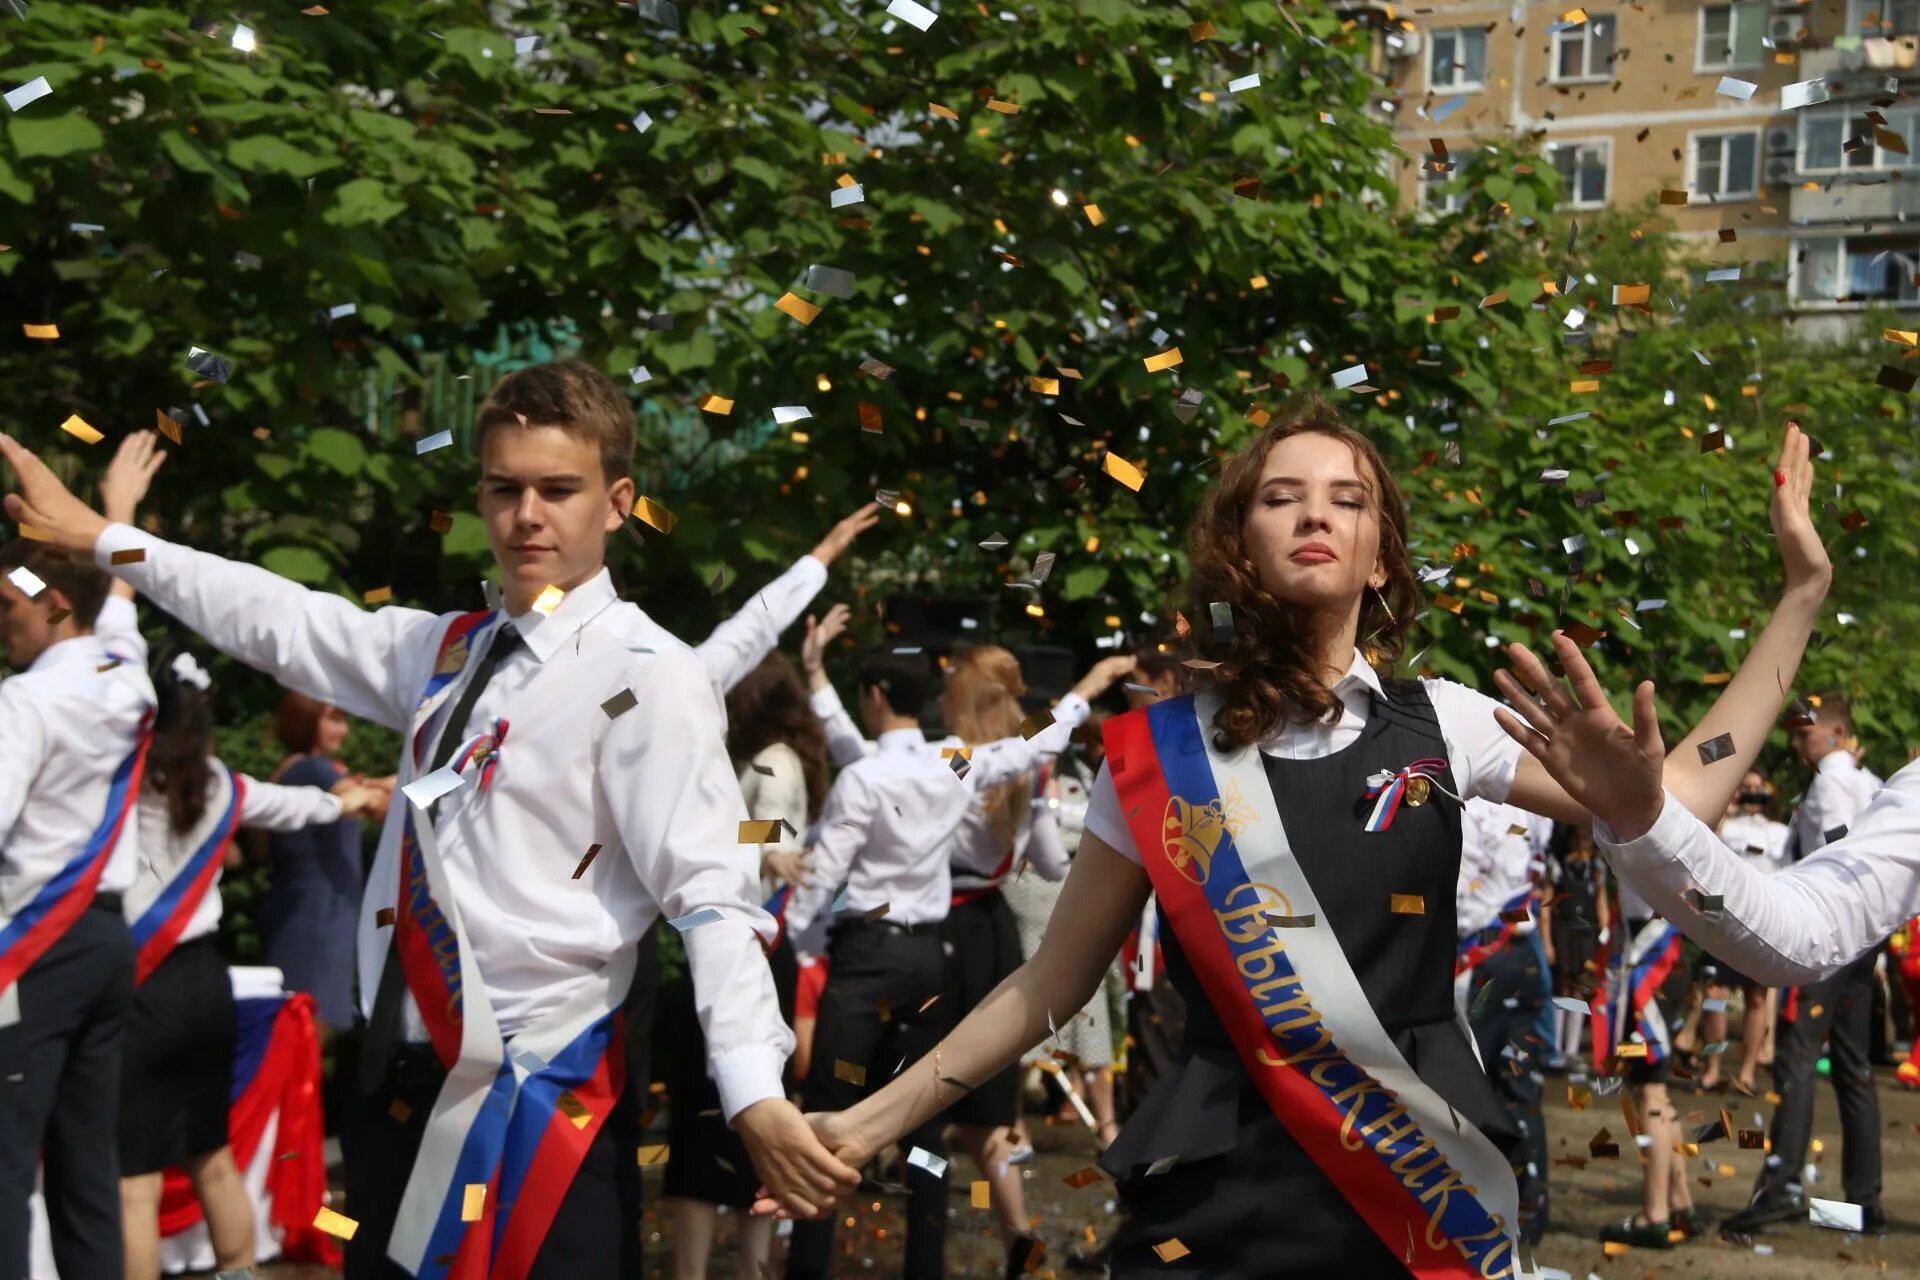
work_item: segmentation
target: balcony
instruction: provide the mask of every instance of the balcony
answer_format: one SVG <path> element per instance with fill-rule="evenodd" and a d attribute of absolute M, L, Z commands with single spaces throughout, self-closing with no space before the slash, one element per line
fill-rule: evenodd
<path fill-rule="evenodd" d="M 1887 38 L 1847 40 L 1848 47 L 1805 48 L 1800 52 L 1797 76 L 1803 80 L 1825 78 L 1833 97 L 1877 96 L 1887 91 L 1889 77 L 1901 82 L 1920 80 L 1920 36 L 1906 35 Z"/>
<path fill-rule="evenodd" d="M 1802 184 L 1791 191 L 1789 212 L 1792 226 L 1812 228 L 1873 223 L 1884 224 L 1920 220 L 1920 172 L 1879 170 L 1868 173 L 1849 173 L 1833 180 L 1830 190 L 1823 183 L 1810 191 Z"/>

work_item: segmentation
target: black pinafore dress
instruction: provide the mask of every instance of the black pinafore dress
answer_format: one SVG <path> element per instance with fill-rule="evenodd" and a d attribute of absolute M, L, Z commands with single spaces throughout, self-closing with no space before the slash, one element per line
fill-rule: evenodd
<path fill-rule="evenodd" d="M 1160 931 L 1168 976 L 1187 1004 L 1184 1041 L 1172 1067 L 1150 1092 L 1100 1163 L 1117 1182 L 1126 1218 L 1115 1241 L 1111 1275 L 1118 1280 L 1222 1280 L 1284 1277 L 1403 1278 L 1410 1274 L 1279 1121 L 1245 1068 L 1163 914 Z M 1461 817 L 1458 805 L 1435 788 L 1427 804 L 1401 807 L 1386 831 L 1366 832 L 1368 777 L 1425 757 L 1448 758 L 1430 698 L 1417 682 L 1388 682 L 1358 739 L 1333 755 L 1311 760 L 1262 759 L 1295 856 L 1374 1011 L 1413 1071 L 1512 1160 L 1520 1138 L 1456 1017 L 1454 998 L 1455 893 L 1461 857 Z M 1424 915 L 1392 913 L 1393 894 L 1422 896 Z M 1188 1252 L 1170 1263 L 1153 1248 L 1176 1238 Z M 1459 793 L 1449 768 L 1438 776 L 1446 792 Z M 1170 1156 L 1176 1161 L 1156 1174 L 1146 1172 Z"/>

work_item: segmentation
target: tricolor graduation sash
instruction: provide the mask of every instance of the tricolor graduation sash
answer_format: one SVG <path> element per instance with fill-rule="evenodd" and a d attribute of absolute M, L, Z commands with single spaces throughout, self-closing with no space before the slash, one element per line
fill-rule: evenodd
<path fill-rule="evenodd" d="M 1506 918 L 1522 909 L 1529 909 L 1534 889 L 1529 885 L 1504 903 L 1494 923 L 1498 927 L 1490 926 L 1460 939 L 1456 950 L 1455 973 L 1456 977 L 1472 970 L 1507 944 L 1515 935 L 1520 922 Z"/>
<path fill-rule="evenodd" d="M 1421 1278 L 1517 1275 L 1514 1234 L 1518 1196 L 1511 1167 L 1494 1146 L 1413 1072 L 1375 1015 L 1291 850 L 1257 749 L 1223 754 L 1210 741 L 1218 698 L 1202 694 L 1169 700 L 1109 720 L 1104 727 L 1110 771 L 1153 887 L 1215 1012 L 1273 1113 L 1389 1249 Z M 1267 914 L 1316 917 L 1313 927 L 1275 929 Z"/>
<path fill-rule="evenodd" d="M 1645 1061 L 1655 1065 L 1669 1056 L 1671 1050 L 1669 1030 L 1654 998 L 1682 957 L 1681 935 L 1676 927 L 1661 918 L 1650 919 L 1621 951 L 1618 963 L 1603 955 L 1602 963 L 1607 982 L 1591 997 L 1592 1039 L 1597 1056 L 1614 1057 L 1621 1043 L 1645 1044 Z M 1626 1036 L 1638 1033 L 1638 1042 L 1627 1041 Z"/>
<path fill-rule="evenodd" d="M 222 870 L 224 850 L 238 828 L 245 797 L 245 782 L 217 760 L 213 764 L 215 780 L 224 780 L 224 802 L 213 805 L 212 824 L 201 842 L 173 873 L 157 895 L 130 925 L 136 949 L 135 985 L 143 983 L 173 949 Z M 154 851 L 144 851 L 150 861 Z"/>
<path fill-rule="evenodd" d="M 139 795 L 151 734 L 152 712 L 143 717 L 132 749 L 116 768 L 103 813 L 83 848 L 40 886 L 17 912 L 0 919 L 0 1009 L 11 1005 L 19 999 L 14 987 L 24 972 L 57 941 L 90 906 L 103 873 Z M 0 1025 L 13 1020 L 0 1013 Z"/>
<path fill-rule="evenodd" d="M 619 953 L 575 994 L 508 1041 L 502 1038 L 444 872 L 431 820 L 409 803 L 404 813 L 394 925 L 396 954 L 435 1051 L 448 1072 L 432 1111 L 388 1244 L 388 1257 L 420 1280 L 524 1280 L 578 1168 L 623 1090 L 625 1053 L 620 1013 L 638 957 L 633 947 Z M 413 769 L 423 770 L 435 739 L 432 722 L 491 636 L 498 613 L 467 614 L 452 622 L 414 720 Z M 449 763 L 461 769 L 477 765 L 488 780 L 501 761 L 502 725 L 481 751 L 468 742 Z M 471 785 L 442 803 L 485 803 L 485 785 Z"/>

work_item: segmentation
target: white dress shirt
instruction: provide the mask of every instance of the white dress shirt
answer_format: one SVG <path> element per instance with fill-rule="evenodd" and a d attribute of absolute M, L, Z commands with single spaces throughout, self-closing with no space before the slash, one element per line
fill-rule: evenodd
<path fill-rule="evenodd" d="M 826 583 L 828 571 L 824 563 L 807 554 L 720 624 L 694 649 L 724 694 L 732 689 L 777 647 L 780 635 L 797 619 Z"/>
<path fill-rule="evenodd" d="M 755 820 L 782 820 L 786 825 L 779 840 L 758 847 L 764 852 L 804 853 L 808 828 L 809 798 L 802 761 L 796 750 L 785 743 L 775 742 L 760 750 L 739 773 L 738 778 L 749 817 Z"/>
<path fill-rule="evenodd" d="M 947 915 L 952 887 L 948 863 L 952 836 L 973 805 L 973 791 L 956 778 L 948 762 L 917 727 L 882 732 L 873 752 L 844 768 L 827 795 L 813 850 L 808 886 L 796 893 L 787 911 L 787 925 L 796 937 L 808 933 L 810 924 L 833 907 L 836 887 L 847 885 L 834 916 L 839 919 L 858 918 L 884 905 L 887 921 L 907 926 L 940 921 Z"/>
<path fill-rule="evenodd" d="M 738 843 L 738 822 L 747 815 L 724 743 L 724 713 L 709 669 L 690 649 L 614 592 L 605 570 L 567 594 L 549 617 L 532 611 L 511 621 L 526 642 L 503 661 L 473 707 L 467 734 L 504 717 L 510 723 L 491 788 L 483 797 L 469 784 L 440 803 L 434 829 L 448 881 L 501 1033 L 510 1037 L 589 982 L 618 949 L 634 946 L 660 914 L 674 920 L 711 907 L 721 918 L 683 933 L 714 1078 L 728 1119 L 752 1102 L 783 1095 L 780 1070 L 791 1047 L 762 948 L 775 931 L 758 898 L 758 849 Z M 306 589 L 269 572 L 161 541 L 115 524 L 97 542 L 96 560 L 106 567 L 115 552 L 142 548 L 145 560 L 112 570 L 219 648 L 301 692 L 403 733 L 409 729 L 452 616 L 391 607 L 369 612 L 341 597 Z M 361 910 L 358 951 L 362 1008 L 369 1013 L 391 941 L 380 912 L 394 906 L 406 801 L 395 800 Z M 424 1041 L 425 1031 L 409 998 L 403 1035 Z M 416 775 L 411 744 L 398 765 L 401 787 Z M 612 717 L 602 707 L 625 692 L 638 704 Z"/>
<path fill-rule="evenodd" d="M 136 812 L 140 857 L 123 905 L 128 922 L 137 921 L 200 848 L 224 825 L 231 796 L 227 767 L 216 760 L 208 782 L 208 805 L 197 822 L 184 833 L 175 831 L 169 818 L 166 793 L 150 783 L 142 788 Z M 238 826 L 280 832 L 297 830 L 311 824 L 337 822 L 343 809 L 337 797 L 317 787 L 280 785 L 259 781 L 245 775 L 234 775 L 243 788 Z M 221 916 L 220 871 L 216 870 L 212 883 L 176 942 L 184 942 L 213 933 Z"/>
<path fill-rule="evenodd" d="M 1846 833 L 1851 824 L 1871 800 L 1877 786 L 1872 776 L 1860 768 L 1848 751 L 1835 750 L 1822 757 L 1816 766 L 1813 778 L 1792 817 L 1791 830 L 1796 846 L 1795 859 L 1804 858 Z"/>
<path fill-rule="evenodd" d="M 1718 830 L 1719 837 L 1727 847 L 1744 858 L 1758 870 L 1771 875 L 1791 865 L 1788 851 L 1789 831 L 1787 825 L 1773 820 L 1760 813 L 1740 812 L 1722 820 Z"/>
<path fill-rule="evenodd" d="M 1501 704 L 1484 694 L 1448 679 L 1421 679 L 1421 683 L 1431 701 L 1446 748 L 1454 783 L 1462 800 L 1478 797 L 1505 803 L 1522 749 L 1495 721 L 1492 711 Z M 1340 751 L 1358 739 L 1370 716 L 1372 695 L 1383 693 L 1379 677 L 1356 648 L 1347 672 L 1333 687 L 1342 708 L 1337 721 L 1288 722 L 1272 737 L 1260 744 L 1261 752 L 1279 759 L 1318 759 Z M 1133 862 L 1141 862 L 1106 764 L 1102 764 L 1089 805 L 1085 829 Z"/>
<path fill-rule="evenodd" d="M 1464 806 L 1462 818 L 1462 858 L 1456 896 L 1456 919 L 1458 935 L 1464 937 L 1500 924 L 1499 914 L 1509 901 L 1538 882 L 1552 833 L 1552 821 L 1513 806 L 1471 797 Z M 1528 919 L 1515 925 L 1516 934 L 1530 934 L 1538 927 L 1530 906 Z"/>
<path fill-rule="evenodd" d="M 1596 841 L 1623 882 L 1631 882 L 1671 922 L 1725 963 L 1767 985 L 1790 987 L 1830 975 L 1886 938 L 1920 910 L 1920 761 L 1900 769 L 1849 824 L 1849 834 L 1775 875 L 1767 876 L 1729 848 L 1670 794 L 1655 825 L 1637 840 L 1621 843 L 1604 822 L 1595 824 Z"/>
<path fill-rule="evenodd" d="M 24 671 L 0 682 L 0 926 L 29 903 L 46 883 L 83 850 L 106 814 L 114 775 L 136 746 L 141 723 L 156 701 L 146 668 L 148 654 L 129 601 L 113 596 L 103 606 L 93 633 L 52 644 Z M 131 883 L 140 852 L 136 824 L 129 818 L 97 884 L 97 893 L 123 893 Z"/>

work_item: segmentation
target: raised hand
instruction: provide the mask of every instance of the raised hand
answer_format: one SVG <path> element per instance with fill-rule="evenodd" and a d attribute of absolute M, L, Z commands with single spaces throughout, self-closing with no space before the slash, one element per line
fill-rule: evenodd
<path fill-rule="evenodd" d="M 151 431 L 140 431 L 129 435 L 122 440 L 99 486 L 101 512 L 109 522 L 131 523 L 138 506 L 149 490 L 153 477 L 169 456 L 157 448 L 157 434 Z"/>
<path fill-rule="evenodd" d="M 810 675 L 824 673 L 824 654 L 828 646 L 846 630 L 850 616 L 850 607 L 844 603 L 835 603 L 818 623 L 812 615 L 808 616 L 801 652 L 802 670 Z"/>
<path fill-rule="evenodd" d="M 1813 470 L 1809 441 L 1796 424 L 1787 425 L 1774 476 L 1775 486 L 1769 516 L 1781 556 L 1785 585 L 1788 590 L 1825 593 L 1834 569 L 1811 519 L 1810 504 Z"/>
<path fill-rule="evenodd" d="M 1115 683 L 1124 679 L 1133 673 L 1135 665 L 1134 659 L 1131 654 L 1106 657 L 1098 661 L 1074 687 L 1072 691 L 1090 701 L 1104 693 Z"/>
<path fill-rule="evenodd" d="M 90 556 L 100 535 L 111 523 L 76 498 L 38 456 L 7 435 L 0 434 L 0 456 L 13 470 L 15 491 L 4 496 L 5 511 L 15 522 L 35 526 L 55 545 L 77 555 Z"/>
<path fill-rule="evenodd" d="M 837 1193 L 859 1186 L 860 1174 L 837 1157 L 795 1107 L 784 1099 L 767 1098 L 742 1110 L 733 1121 L 764 1184 L 761 1202 L 781 1210 L 784 1216 L 811 1218 L 823 1216 L 831 1210 Z"/>
<path fill-rule="evenodd" d="M 831 1153 L 844 1167 L 856 1170 L 868 1163 L 875 1153 L 875 1148 L 855 1130 L 844 1112 L 817 1112 L 806 1114 L 805 1119 L 823 1148 Z M 777 1196 L 763 1185 L 752 1207 L 752 1212 L 758 1215 L 771 1214 L 783 1218 L 811 1215 L 796 1214 Z"/>
<path fill-rule="evenodd" d="M 1573 799 L 1610 826 L 1620 841 L 1636 838 L 1654 825 L 1664 801 L 1662 775 L 1665 753 L 1657 719 L 1652 682 L 1642 682 L 1634 694 L 1634 726 L 1630 729 L 1619 719 L 1578 646 L 1557 630 L 1552 637 L 1555 651 L 1572 684 L 1575 698 L 1569 698 L 1565 687 L 1525 645 L 1511 644 L 1508 652 L 1521 679 L 1503 669 L 1493 677 L 1501 693 L 1519 709 L 1519 715 L 1499 707 L 1494 718 Z"/>
<path fill-rule="evenodd" d="M 828 566 L 846 549 L 859 534 L 871 528 L 879 519 L 880 509 L 877 503 L 868 502 L 851 514 L 839 521 L 810 553 L 815 559 Z"/>

